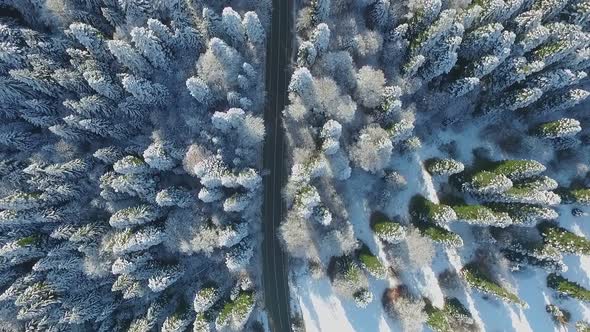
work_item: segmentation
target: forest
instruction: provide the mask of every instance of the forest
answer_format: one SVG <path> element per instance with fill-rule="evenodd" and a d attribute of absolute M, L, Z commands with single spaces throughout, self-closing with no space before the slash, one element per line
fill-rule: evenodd
<path fill-rule="evenodd" d="M 60 0 L 1 0 L 0 5 L 0 324 L 1 331 L 180 331 L 241 330 L 260 301 L 259 274 L 254 257 L 260 227 L 262 146 L 265 130 L 261 113 L 264 105 L 264 56 L 271 6 L 269 1 L 241 1 L 232 5 L 230 1 Z"/>
<path fill-rule="evenodd" d="M 590 2 L 583 0 L 309 0 L 297 9 L 295 26 L 298 47 L 289 92 L 290 105 L 282 112 L 290 148 L 290 172 L 284 195 L 288 209 L 281 231 L 282 240 L 293 259 L 301 294 L 328 279 L 334 294 L 326 303 L 340 303 L 346 315 L 360 318 L 378 309 L 397 323 L 387 325 L 392 330 L 415 331 L 551 331 L 566 328 L 588 331 L 589 274 L 590 234 L 590 143 L 587 76 L 590 65 Z M 320 301 L 309 295 L 305 325 L 326 326 L 312 314 Z M 371 325 L 350 319 L 350 325 L 332 325 L 333 331 L 372 330 Z M 517 320 L 529 326 L 516 326 Z"/>
<path fill-rule="evenodd" d="M 272 109 L 267 90 L 269 36 L 273 30 L 274 0 L 0 0 L 0 331 L 122 331 L 147 332 L 272 331 L 264 289 L 262 249 L 265 203 L 265 144 L 268 132 L 285 134 L 287 175 L 278 204 L 285 204 L 277 234 L 288 258 L 292 331 L 335 331 L 590 331 L 590 103 L 590 0 L 293 0 L 293 56 L 285 69 L 290 77 L 287 108 Z M 277 128 L 265 126 L 265 109 L 281 115 Z"/>

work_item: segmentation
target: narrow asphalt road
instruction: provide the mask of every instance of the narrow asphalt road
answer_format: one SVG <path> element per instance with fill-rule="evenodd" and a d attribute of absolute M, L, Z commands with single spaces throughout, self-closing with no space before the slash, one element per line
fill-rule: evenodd
<path fill-rule="evenodd" d="M 264 237 L 262 248 L 263 252 L 263 281 L 266 307 L 272 332 L 284 332 L 291 331 L 288 276 L 288 259 L 282 248 L 278 238 L 278 228 L 282 219 L 283 203 L 281 192 L 285 177 L 285 141 L 281 115 L 287 103 L 287 91 L 290 78 L 289 66 L 291 55 L 291 29 L 292 21 L 291 12 L 294 0 L 273 0 L 272 22 L 267 47 L 266 87 L 267 93 L 267 102 L 265 113 L 266 138 L 264 148 L 264 168 L 270 171 L 269 175 L 264 177 L 263 227 Z"/>

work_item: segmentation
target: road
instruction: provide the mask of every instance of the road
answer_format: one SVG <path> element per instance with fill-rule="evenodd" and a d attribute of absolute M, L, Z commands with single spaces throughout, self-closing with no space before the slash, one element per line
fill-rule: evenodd
<path fill-rule="evenodd" d="M 283 204 L 281 191 L 285 178 L 285 141 L 281 115 L 287 103 L 287 90 L 290 78 L 290 72 L 289 67 L 291 55 L 292 31 L 291 32 L 292 20 L 291 12 L 294 0 L 273 0 L 273 9 L 272 22 L 267 47 L 266 83 L 267 97 L 267 104 L 265 110 L 266 139 L 264 145 L 264 169 L 270 170 L 270 174 L 264 177 L 263 227 L 264 237 L 262 246 L 263 254 L 263 280 L 266 310 L 268 314 L 271 331 L 276 332 L 284 332 L 291 331 L 288 276 L 288 257 L 283 251 L 278 238 L 278 228 L 282 218 Z"/>

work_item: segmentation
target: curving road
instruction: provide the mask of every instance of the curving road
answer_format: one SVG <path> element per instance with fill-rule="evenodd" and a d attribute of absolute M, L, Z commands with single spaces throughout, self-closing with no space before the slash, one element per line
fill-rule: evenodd
<path fill-rule="evenodd" d="M 266 307 L 272 332 L 284 332 L 291 331 L 288 277 L 288 257 L 283 251 L 278 238 L 278 227 L 282 219 L 283 203 L 281 192 L 285 177 L 284 162 L 285 150 L 285 142 L 281 116 L 287 102 L 287 90 L 290 78 L 289 67 L 291 55 L 291 27 L 292 23 L 291 10 L 293 6 L 293 0 L 273 0 L 273 9 L 272 22 L 267 47 L 266 87 L 267 93 L 267 104 L 265 110 L 266 139 L 264 146 L 264 169 L 269 170 L 270 174 L 264 177 L 263 229 L 264 233 L 264 238 L 262 246 L 263 254 L 263 281 Z"/>

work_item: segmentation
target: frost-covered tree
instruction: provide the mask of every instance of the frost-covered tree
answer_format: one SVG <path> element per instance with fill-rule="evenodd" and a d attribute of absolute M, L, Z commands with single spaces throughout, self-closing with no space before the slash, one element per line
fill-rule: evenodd
<path fill-rule="evenodd" d="M 461 162 L 451 159 L 431 159 L 426 161 L 425 165 L 428 172 L 434 175 L 450 175 L 462 172 L 464 170 L 464 166 Z"/>
<path fill-rule="evenodd" d="M 392 266 L 406 255 L 397 249 L 413 245 L 417 237 L 436 244 L 435 250 L 464 246 L 463 239 L 472 239 L 486 249 L 463 248 L 475 261 L 476 269 L 464 269 L 463 276 L 468 285 L 513 303 L 525 304 L 503 285 L 503 280 L 511 280 L 504 258 L 515 267 L 539 266 L 550 271 L 579 268 L 563 261 L 562 253 L 547 243 L 566 237 L 560 251 L 572 253 L 571 246 L 583 245 L 585 237 L 567 221 L 570 214 L 576 218 L 587 215 L 588 191 L 587 107 L 586 72 L 590 65 L 588 17 L 584 1 L 455 1 L 421 0 L 404 3 L 383 0 L 359 1 L 334 0 L 328 2 L 312 1 L 297 9 L 297 59 L 290 85 L 289 104 L 284 110 L 287 142 L 292 152 L 286 157 L 290 172 L 285 192 L 288 209 L 282 237 L 290 254 L 310 260 L 315 272 L 317 257 L 341 256 L 332 249 L 337 229 L 350 220 L 357 238 L 366 238 L 357 223 L 369 222 L 378 240 L 379 254 L 396 251 L 382 264 Z M 447 307 L 429 289 L 413 287 L 389 289 L 383 300 L 396 318 L 402 320 L 402 329 L 419 330 L 424 321 L 434 330 L 459 329 Z M 302 207 L 296 203 L 299 189 L 313 186 L 313 209 L 309 225 L 296 222 Z M 400 223 L 358 219 L 361 208 L 365 216 L 380 211 L 392 216 Z M 328 48 L 316 46 L 322 23 L 330 28 Z M 310 157 L 320 155 L 327 165 L 322 172 L 312 173 Z M 548 236 L 533 227 L 546 224 L 565 230 Z M 314 248 L 307 254 L 295 246 L 298 241 Z M 330 224 L 321 221 L 325 207 L 331 214 Z M 404 267 L 400 279 L 413 278 Z M 366 294 L 356 288 L 358 304 Z M 536 310 L 544 311 L 546 307 L 528 303 Z M 402 302 L 409 308 L 390 308 Z M 400 235 L 407 226 L 409 236 Z M 500 252 L 505 257 L 498 260 L 495 253 Z M 330 7 L 323 15 L 319 9 Z"/>
<path fill-rule="evenodd" d="M 130 33 L 133 42 L 135 46 L 140 52 L 151 64 L 153 66 L 159 69 L 165 69 L 170 57 L 169 52 L 165 47 L 164 43 L 156 35 L 151 29 L 147 29 L 143 27 L 134 27 Z"/>
<path fill-rule="evenodd" d="M 242 19 L 239 13 L 238 13 L 230 7 L 223 8 L 221 19 L 221 23 L 223 27 L 224 31 L 231 43 L 233 45 L 237 47 L 243 44 L 245 40 L 246 34 L 244 27 L 242 24 Z"/>
<path fill-rule="evenodd" d="M 569 118 L 563 118 L 558 120 L 550 122 L 540 124 L 534 129 L 535 133 L 541 137 L 550 139 L 554 138 L 569 137 L 573 136 L 580 132 L 582 129 L 579 121 Z"/>
<path fill-rule="evenodd" d="M 382 96 L 384 95 L 385 81 L 384 75 L 382 71 L 374 69 L 369 66 L 364 66 L 358 71 L 357 78 L 357 96 L 363 106 L 370 108 L 374 108 L 380 105 L 382 101 Z"/>
<path fill-rule="evenodd" d="M 181 2 L 113 1 L 63 1 L 29 4 L 2 3 L 14 18 L 0 17 L 0 119 L 4 120 L 0 130 L 0 229 L 0 286 L 2 290 L 0 321 L 11 330 L 68 330 L 80 328 L 99 331 L 161 329 L 165 331 L 183 331 L 195 318 L 185 304 L 185 296 L 195 288 L 193 276 L 201 264 L 216 271 L 216 279 L 224 288 L 240 274 L 242 278 L 253 272 L 245 259 L 240 269 L 228 271 L 225 260 L 230 250 L 250 235 L 249 223 L 259 219 L 263 125 L 258 115 L 263 106 L 263 75 L 267 3 L 238 4 L 223 13 L 220 4 L 208 1 L 198 7 L 204 11 L 196 15 L 191 6 Z M 212 124 L 212 114 L 234 106 L 243 108 L 239 137 L 226 138 Z M 225 212 L 222 205 L 227 199 L 243 193 L 244 213 Z M 234 31 L 241 31 L 241 45 L 234 45 L 230 38 L 240 38 Z M 252 253 L 257 251 L 258 241 L 249 241 Z M 238 75 L 246 83 L 238 84 Z"/>
<path fill-rule="evenodd" d="M 149 75 L 152 71 L 152 67 L 146 59 L 135 49 L 128 43 L 122 40 L 109 40 L 107 44 L 110 51 L 120 63 L 128 68 L 137 74 Z"/>
<path fill-rule="evenodd" d="M 384 168 L 390 160 L 393 148 L 391 140 L 386 130 L 376 126 L 371 126 L 363 129 L 360 134 L 356 143 L 353 147 L 351 153 L 351 158 L 358 166 L 367 171 L 374 172 L 378 172 Z"/>
<path fill-rule="evenodd" d="M 256 45 L 262 45 L 266 37 L 265 31 L 256 12 L 249 12 L 245 13 L 242 23 L 244 27 L 246 35 L 251 42 Z"/>
<path fill-rule="evenodd" d="M 130 75 L 124 75 L 122 79 L 122 84 L 126 91 L 133 95 L 141 104 L 152 104 L 161 105 L 165 104 L 169 94 L 165 86 L 158 83 L 153 83 L 148 80 Z"/>

